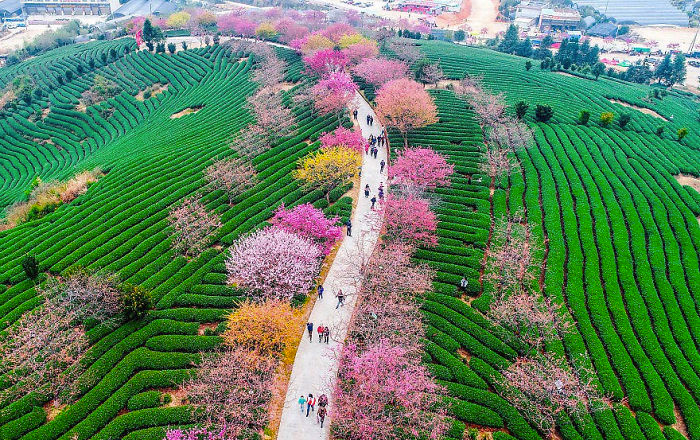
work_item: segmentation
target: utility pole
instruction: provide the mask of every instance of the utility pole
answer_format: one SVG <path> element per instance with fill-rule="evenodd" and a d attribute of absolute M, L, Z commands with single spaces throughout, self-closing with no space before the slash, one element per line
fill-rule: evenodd
<path fill-rule="evenodd" d="M 698 34 L 700 31 L 700 22 L 698 25 L 698 30 L 697 30 L 690 46 L 688 50 L 688 54 L 692 54 L 694 51 L 695 46 L 697 38 L 698 38 Z"/>

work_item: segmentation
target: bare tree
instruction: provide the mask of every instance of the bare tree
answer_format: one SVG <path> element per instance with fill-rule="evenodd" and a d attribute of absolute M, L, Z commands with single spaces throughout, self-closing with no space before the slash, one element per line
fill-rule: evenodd
<path fill-rule="evenodd" d="M 396 54 L 397 58 L 401 59 L 409 64 L 413 64 L 420 59 L 421 55 L 420 51 L 410 40 L 402 38 L 393 38 L 389 44 L 389 49 Z"/>
<path fill-rule="evenodd" d="M 263 131 L 266 138 L 270 142 L 290 134 L 296 122 L 292 111 L 283 104 L 280 94 L 269 88 L 265 88 L 248 98 L 248 107 L 255 115 L 258 127 Z"/>
<path fill-rule="evenodd" d="M 218 160 L 204 170 L 205 176 L 215 189 L 219 189 L 224 191 L 228 197 L 230 205 L 234 199 L 241 194 L 257 184 L 257 172 L 250 162 L 240 158 L 233 158 L 235 159 Z"/>
<path fill-rule="evenodd" d="M 593 403 L 606 401 L 594 383 L 595 373 L 577 365 L 569 366 L 564 359 L 559 358 L 552 354 L 537 354 L 532 356 L 519 358 L 509 367 L 502 371 L 503 379 L 498 391 L 508 401 L 544 434 L 551 434 L 555 428 L 555 418 L 561 412 L 573 417 L 579 417 L 602 406 Z"/>
<path fill-rule="evenodd" d="M 181 203 L 170 210 L 169 220 L 172 227 L 171 235 L 173 239 L 173 247 L 179 252 L 186 256 L 197 256 L 206 246 L 212 234 L 221 224 L 217 216 L 208 212 L 203 204 L 197 200 L 195 196 L 190 196 Z"/>

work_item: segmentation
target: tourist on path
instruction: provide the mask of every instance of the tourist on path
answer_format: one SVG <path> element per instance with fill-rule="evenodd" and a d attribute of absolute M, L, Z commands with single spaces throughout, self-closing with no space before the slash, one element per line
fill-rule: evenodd
<path fill-rule="evenodd" d="M 338 299 L 338 302 L 336 306 L 336 310 L 339 307 L 344 305 L 345 297 L 345 296 L 342 291 L 343 290 L 339 290 L 337 295 L 336 295 Z"/>
<path fill-rule="evenodd" d="M 324 341 L 327 345 L 329 343 L 330 331 L 330 329 L 327 325 L 324 330 Z"/>
<path fill-rule="evenodd" d="M 347 236 L 352 236 L 352 232 L 351 234 L 352 228 L 352 224 L 350 219 L 348 219 L 347 223 L 346 221 L 347 232 Z"/>
<path fill-rule="evenodd" d="M 306 399 L 302 394 L 298 401 L 299 405 L 300 405 L 300 409 L 302 414 L 304 413 L 304 407 L 306 403 Z"/>
<path fill-rule="evenodd" d="M 310 343 L 311 342 L 312 342 L 313 331 L 314 325 L 312 322 L 307 322 L 307 329 Z"/>
<path fill-rule="evenodd" d="M 369 142 L 366 142 L 365 145 L 365 154 L 369 154 L 369 149 L 370 147 Z"/>
<path fill-rule="evenodd" d="M 379 199 L 380 201 L 384 199 L 384 190 L 383 183 L 381 183 L 378 189 L 378 193 Z"/>
<path fill-rule="evenodd" d="M 327 411 L 325 407 L 320 407 L 317 413 L 317 422 L 320 423 L 320 427 L 323 428 L 323 426 L 326 414 Z"/>
<path fill-rule="evenodd" d="M 316 402 L 313 396 L 314 395 L 310 393 L 308 396 L 307 403 L 307 410 L 306 417 L 308 417 L 310 411 L 314 411 L 314 407 Z"/>
<path fill-rule="evenodd" d="M 364 190 L 365 198 L 368 198 L 370 193 L 370 187 L 367 183 Z"/>
<path fill-rule="evenodd" d="M 324 288 L 323 285 L 319 285 L 317 289 L 318 297 L 320 299 L 324 298 L 323 297 Z"/>
<path fill-rule="evenodd" d="M 319 325 L 317 329 L 318 337 L 318 341 L 319 343 L 323 342 L 323 337 L 325 329 L 325 328 L 322 323 L 321 325 Z"/>
<path fill-rule="evenodd" d="M 376 160 L 378 153 L 378 149 L 376 146 L 373 151 L 373 155 Z"/>
<path fill-rule="evenodd" d="M 371 209 L 374 210 L 375 208 L 376 198 L 377 197 L 373 196 L 370 201 L 371 201 Z"/>
<path fill-rule="evenodd" d="M 358 112 L 357 108 L 356 110 L 355 108 L 353 111 L 353 117 L 356 121 L 357 120 Z"/>
<path fill-rule="evenodd" d="M 380 173 L 383 173 L 386 163 L 382 158 L 382 161 L 380 163 Z"/>

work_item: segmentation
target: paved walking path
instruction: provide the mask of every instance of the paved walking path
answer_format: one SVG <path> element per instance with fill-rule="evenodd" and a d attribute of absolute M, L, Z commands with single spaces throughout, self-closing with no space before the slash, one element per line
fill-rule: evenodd
<path fill-rule="evenodd" d="M 340 248 L 331 266 L 324 284 L 325 291 L 323 299 L 317 299 L 309 319 L 314 325 L 313 342 L 309 341 L 308 335 L 305 331 L 294 361 L 278 433 L 278 440 L 299 440 L 328 439 L 330 419 L 326 418 L 323 429 L 317 423 L 314 411 L 306 418 L 306 412 L 302 413 L 297 402 L 301 395 L 307 396 L 311 392 L 315 398 L 325 393 L 329 398 L 329 409 L 334 404 L 332 390 L 339 365 L 334 354 L 338 351 L 347 333 L 349 321 L 355 305 L 355 287 L 351 279 L 359 275 L 359 268 L 356 262 L 361 259 L 361 255 L 369 255 L 374 247 L 378 236 L 377 228 L 371 228 L 369 219 L 373 218 L 370 199 L 376 195 L 380 182 L 386 187 L 386 169 L 380 175 L 380 160 L 387 160 L 385 148 L 380 148 L 376 159 L 364 153 L 362 168 L 359 200 L 352 218 L 352 237 L 345 236 Z M 374 113 L 369 105 L 358 93 L 353 103 L 358 110 L 358 121 L 364 137 L 368 138 L 370 134 L 379 135 L 382 130 Z M 331 327 L 331 339 L 329 344 L 319 343 L 316 329 L 320 324 Z M 340 289 L 347 295 L 345 305 L 336 309 L 337 301 L 335 294 Z M 374 126 L 368 126 L 365 119 L 369 113 L 375 118 Z M 367 183 L 371 189 L 370 198 L 364 198 L 364 188 Z"/>

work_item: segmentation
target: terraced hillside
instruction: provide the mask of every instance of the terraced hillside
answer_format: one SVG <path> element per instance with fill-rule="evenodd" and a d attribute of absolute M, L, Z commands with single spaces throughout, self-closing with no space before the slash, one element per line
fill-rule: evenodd
<path fill-rule="evenodd" d="M 423 306 L 430 326 L 426 360 L 454 396 L 456 418 L 481 431 L 495 431 L 494 438 L 536 439 L 541 436 L 513 407 L 496 393 L 498 372 L 512 363 L 518 352 L 501 329 L 493 328 L 479 311 L 486 311 L 491 299 L 487 285 L 483 293 L 479 278 L 491 221 L 521 210 L 535 229 L 536 240 L 544 244 L 543 282 L 545 295 L 563 304 L 575 325 L 562 341 L 547 348 L 596 371 L 596 381 L 613 402 L 579 422 L 560 417 L 558 435 L 566 439 L 700 439 L 700 226 L 700 195 L 693 189 L 679 185 L 673 176 L 682 173 L 700 176 L 700 150 L 698 146 L 697 98 L 673 93 L 662 101 L 644 102 L 650 88 L 602 79 L 594 81 L 536 69 L 525 71 L 523 59 L 474 48 L 463 48 L 441 42 L 426 42 L 421 48 L 430 59 L 439 61 L 447 77 L 456 80 L 467 74 L 478 77 L 494 93 L 504 93 L 508 105 L 524 99 L 531 106 L 526 120 L 534 131 L 536 145 L 517 154 L 523 172 L 512 175 L 490 195 L 490 178 L 479 171 L 483 133 L 467 103 L 446 89 L 432 91 L 439 108 L 440 122 L 409 135 L 409 143 L 430 146 L 452 159 L 456 173 L 451 187 L 439 189 L 439 247 L 418 252 L 417 257 L 439 270 L 435 290 Z M 615 124 L 605 129 L 596 120 L 602 111 L 632 114 L 632 121 L 624 130 Z M 550 104 L 556 112 L 548 123 L 535 122 L 533 112 L 535 104 Z M 469 279 L 469 296 L 460 297 L 456 287 L 463 274 Z M 593 116 L 587 127 L 575 123 L 580 110 L 589 110 Z M 680 143 L 674 138 L 677 128 L 688 126 L 693 134 Z M 621 105 L 613 100 L 650 109 L 669 121 Z M 662 137 L 654 134 L 658 125 L 667 125 Z M 391 133 L 394 146 L 402 142 L 397 133 Z"/>
<path fill-rule="evenodd" d="M 116 273 L 124 281 L 152 290 L 157 307 L 146 319 L 129 322 L 113 330 L 98 326 L 87 332 L 92 345 L 83 361 L 87 371 L 81 376 L 79 398 L 69 407 L 54 409 L 46 399 L 33 393 L 16 401 L 0 401 L 0 439 L 161 439 L 165 426 L 186 423 L 193 417 L 188 406 L 161 405 L 148 390 L 171 390 L 190 370 L 200 351 L 213 347 L 221 339 L 204 332 L 240 299 L 240 292 L 225 286 L 224 249 L 237 237 L 263 224 L 282 201 L 287 205 L 307 201 L 346 218 L 352 199 L 341 197 L 347 188 L 332 190 L 330 208 L 322 192 L 302 192 L 290 173 L 299 157 L 317 148 L 317 135 L 336 126 L 337 119 L 313 116 L 308 106 L 294 106 L 298 124 L 293 137 L 285 138 L 253 160 L 260 183 L 230 204 L 224 192 L 207 190 L 202 170 L 216 159 L 233 154 L 230 145 L 233 136 L 253 119 L 244 104 L 257 85 L 248 79 L 255 56 L 218 45 L 169 55 L 135 51 L 132 39 L 67 46 L 0 72 L 0 81 L 7 84 L 18 74 L 31 75 L 45 95 L 0 116 L 0 205 L 5 206 L 20 199 L 35 175 L 44 180 L 70 177 L 80 170 L 101 167 L 106 174 L 75 201 L 36 221 L 27 222 L 0 233 L 0 330 L 5 329 L 40 302 L 32 283 L 25 275 L 19 262 L 28 253 L 35 254 L 42 272 L 58 274 L 76 265 Z M 211 246 L 195 259 L 175 255 L 168 234 L 168 209 L 191 194 L 198 194 L 208 209 L 219 215 L 222 225 Z M 114 80 L 123 90 L 117 96 L 83 109 L 79 106 L 83 92 L 90 88 L 96 73 Z M 301 65 L 297 55 L 281 49 L 278 54 L 289 62 L 286 81 L 299 82 Z M 142 92 L 155 84 L 168 85 L 164 91 L 144 97 Z M 74 72 L 72 81 L 61 83 L 56 79 L 69 69 Z M 176 119 L 171 116 L 187 109 L 198 109 Z"/>

